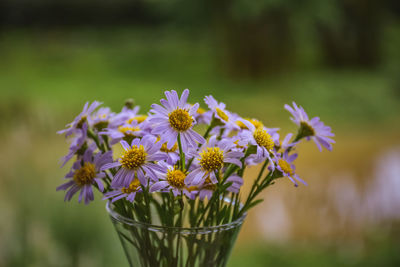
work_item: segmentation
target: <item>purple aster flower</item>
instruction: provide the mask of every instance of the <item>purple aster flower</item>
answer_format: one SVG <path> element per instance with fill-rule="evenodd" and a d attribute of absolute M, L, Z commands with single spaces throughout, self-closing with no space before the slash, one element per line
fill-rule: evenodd
<path fill-rule="evenodd" d="M 75 154 L 79 154 L 81 151 L 81 155 L 85 152 L 80 150 L 84 150 L 86 148 L 87 132 L 88 127 L 87 123 L 84 123 L 79 131 L 76 132 L 74 137 L 72 138 L 71 139 L 71 143 L 68 154 L 61 159 L 62 163 L 62 168 Z"/>
<path fill-rule="evenodd" d="M 61 130 L 56 133 L 60 134 L 64 134 L 64 132 L 66 137 L 67 137 L 74 133 L 78 132 L 82 129 L 83 125 L 87 124 L 88 119 L 89 120 L 92 113 L 96 108 L 102 104 L 101 102 L 95 101 L 89 106 L 89 102 L 86 102 L 84 106 L 83 111 L 70 123 L 66 125 L 67 129 Z"/>
<path fill-rule="evenodd" d="M 235 122 L 236 120 L 233 114 L 227 110 L 226 109 L 226 105 L 222 102 L 218 102 L 213 96 L 209 95 L 204 98 L 204 101 L 208 106 L 213 113 L 213 115 L 221 121 L 225 126 L 228 130 L 238 130 L 239 128 L 237 124 Z"/>
<path fill-rule="evenodd" d="M 169 149 L 168 150 L 167 143 L 163 143 L 160 149 L 160 151 L 166 154 L 166 163 L 170 164 L 171 165 L 175 165 L 175 164 L 180 158 L 178 147 L 178 143 L 175 143 L 173 147 Z M 161 136 L 156 139 L 161 140 Z"/>
<path fill-rule="evenodd" d="M 242 123 L 245 124 L 248 130 L 244 130 L 240 133 L 240 137 L 243 142 L 249 145 L 256 146 L 256 153 L 251 155 L 246 159 L 246 163 L 250 164 L 254 164 L 260 163 L 266 159 L 268 159 L 272 164 L 272 156 L 273 158 L 275 153 L 274 148 L 275 143 L 271 135 L 274 134 L 275 130 L 268 132 L 270 129 L 263 127 L 256 128 L 253 124 L 246 120 L 241 120 Z"/>
<path fill-rule="evenodd" d="M 189 197 L 192 197 L 186 186 L 185 181 L 186 177 L 187 177 L 186 173 L 180 170 L 175 167 L 168 165 L 170 166 L 165 166 L 165 170 L 159 175 L 159 180 L 151 185 L 150 192 L 157 192 L 155 191 L 167 192 L 171 191 L 175 196 L 183 194 Z"/>
<path fill-rule="evenodd" d="M 194 116 L 195 120 L 196 120 L 197 124 L 207 124 L 207 125 L 211 123 L 211 121 L 213 113 L 211 110 L 206 110 L 200 107 L 199 107 L 196 112 Z"/>
<path fill-rule="evenodd" d="M 90 202 L 94 200 L 94 196 L 92 188 L 93 185 L 97 185 L 99 191 L 103 192 L 104 188 L 102 180 L 106 176 L 104 172 L 101 172 L 101 168 L 106 164 L 112 162 L 112 151 L 109 151 L 103 154 L 99 153 L 93 155 L 93 151 L 88 148 L 82 158 L 77 160 L 73 165 L 71 171 L 64 177 L 69 180 L 69 181 L 56 188 L 57 191 L 62 190 L 68 190 L 65 196 L 65 201 L 70 201 L 74 194 L 80 191 L 79 197 L 78 201 L 81 202 L 83 198 L 86 205 Z"/>
<path fill-rule="evenodd" d="M 182 94 L 180 100 L 175 90 L 165 92 L 167 100 L 161 99 L 161 103 L 164 107 L 154 103 L 152 106 L 150 122 L 156 125 L 151 133 L 161 136 L 161 143 L 167 143 L 167 148 L 171 149 L 177 141 L 178 135 L 179 133 L 183 151 L 186 151 L 188 147 L 197 147 L 197 142 L 203 144 L 206 140 L 191 128 L 196 122 L 194 117 L 199 106 L 198 102 L 192 106 L 186 103 L 189 94 L 189 90 L 185 89 Z"/>
<path fill-rule="evenodd" d="M 103 135 L 107 135 L 110 139 L 110 144 L 113 145 L 121 141 L 122 140 L 124 140 L 129 143 L 130 142 L 135 138 L 144 136 L 144 135 L 148 134 L 148 132 L 142 129 L 146 127 L 144 122 L 140 123 L 136 120 L 128 120 L 127 122 L 123 124 L 116 127 L 110 127 L 99 133 L 99 134 Z"/>
<path fill-rule="evenodd" d="M 113 188 L 128 187 L 136 176 L 138 178 L 142 185 L 146 185 L 147 181 L 146 176 L 156 181 L 158 180 L 157 175 L 154 171 L 161 170 L 160 166 L 153 163 L 155 161 L 164 160 L 166 155 L 158 151 L 161 149 L 161 143 L 157 141 L 155 137 L 150 135 L 146 135 L 141 139 L 135 137 L 130 146 L 124 139 L 120 142 L 125 151 L 118 161 L 103 166 L 102 170 L 104 170 L 121 166 L 113 179 L 111 184 Z"/>
<path fill-rule="evenodd" d="M 284 177 L 288 177 L 294 184 L 297 188 L 298 185 L 297 180 L 305 185 L 307 185 L 307 183 L 300 178 L 295 172 L 295 167 L 296 166 L 291 163 L 297 158 L 298 154 L 296 153 L 289 155 L 290 154 L 286 152 L 282 154 L 278 153 L 276 159 L 275 157 L 276 169 L 280 171 Z"/>
<path fill-rule="evenodd" d="M 131 202 L 134 202 L 135 197 L 138 192 L 142 192 L 142 188 L 140 182 L 136 177 L 130 184 L 128 187 L 120 187 L 115 190 L 108 192 L 104 195 L 103 200 L 111 198 L 113 203 L 114 202 L 123 198 Z"/>
<path fill-rule="evenodd" d="M 335 136 L 331 131 L 331 127 L 327 126 L 317 117 L 310 119 L 307 114 L 301 106 L 297 106 L 295 102 L 293 102 L 293 108 L 287 104 L 283 107 L 290 112 L 293 117 L 290 119 L 300 127 L 297 139 L 299 140 L 304 137 L 308 140 L 313 140 L 321 152 L 322 150 L 322 146 L 326 148 L 327 150 L 332 151 L 332 143 L 336 143 L 333 139 L 329 138 Z"/>
<path fill-rule="evenodd" d="M 125 123 L 129 123 L 127 121 L 137 116 L 140 108 L 139 106 L 136 106 L 131 109 L 125 106 L 124 106 L 121 111 L 121 112 L 115 115 L 110 121 L 109 127 L 117 127 Z"/>
<path fill-rule="evenodd" d="M 100 108 L 95 112 L 91 115 L 90 120 L 90 124 L 95 130 L 100 131 L 108 126 L 110 121 L 113 117 L 115 114 L 112 112 L 111 112 L 110 108 L 106 107 L 101 107 L 103 108 Z"/>
<path fill-rule="evenodd" d="M 217 184 L 218 180 L 216 176 L 216 172 L 219 172 L 223 166 L 224 163 L 231 163 L 236 165 L 242 168 L 242 164 L 240 160 L 243 156 L 243 152 L 235 150 L 236 146 L 234 143 L 229 140 L 218 141 L 216 136 L 212 136 L 207 143 L 203 145 L 200 149 L 201 152 L 195 157 L 194 162 L 196 166 L 188 175 L 186 180 L 186 184 L 190 186 L 195 185 L 203 184 L 205 180 L 208 176 L 212 182 Z"/>

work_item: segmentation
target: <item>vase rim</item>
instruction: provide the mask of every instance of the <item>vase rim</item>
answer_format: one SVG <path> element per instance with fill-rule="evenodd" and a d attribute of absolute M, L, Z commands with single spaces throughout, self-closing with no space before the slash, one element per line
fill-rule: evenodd
<path fill-rule="evenodd" d="M 142 228 L 146 228 L 150 231 L 159 232 L 166 232 L 170 233 L 173 232 L 177 232 L 185 234 L 203 234 L 213 232 L 218 232 L 227 230 L 232 229 L 241 225 L 246 217 L 247 215 L 247 211 L 240 217 L 234 221 L 229 223 L 212 226 L 192 227 L 182 227 L 166 226 L 154 224 L 147 223 L 134 220 L 126 217 L 120 214 L 113 209 L 111 199 L 106 204 L 106 209 L 109 214 L 114 220 L 133 226 Z M 224 201 L 230 202 L 231 200 L 228 198 L 224 198 Z M 241 203 L 240 206 L 244 206 Z"/>

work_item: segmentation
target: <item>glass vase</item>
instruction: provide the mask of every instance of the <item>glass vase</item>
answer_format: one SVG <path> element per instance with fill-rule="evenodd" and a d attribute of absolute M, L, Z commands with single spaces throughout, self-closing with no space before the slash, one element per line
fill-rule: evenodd
<path fill-rule="evenodd" d="M 177 227 L 169 227 L 139 222 L 123 216 L 117 212 L 114 206 L 111 202 L 107 202 L 106 208 L 117 232 L 128 261 L 130 266 L 135 267 L 172 267 L 176 266 L 193 267 L 202 267 L 206 266 L 219 267 L 225 267 L 229 257 L 245 218 L 246 214 L 231 223 L 208 227 L 185 228 Z"/>

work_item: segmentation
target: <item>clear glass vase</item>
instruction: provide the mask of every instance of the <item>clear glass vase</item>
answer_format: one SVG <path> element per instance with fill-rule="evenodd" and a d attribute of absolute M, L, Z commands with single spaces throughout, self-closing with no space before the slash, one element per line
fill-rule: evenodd
<path fill-rule="evenodd" d="M 245 218 L 246 214 L 231 223 L 208 227 L 185 228 L 177 227 L 168 227 L 140 222 L 125 217 L 118 213 L 111 202 L 107 202 L 106 208 L 110 216 L 121 242 L 130 266 L 139 267 L 172 267 L 176 266 L 191 267 L 205 267 L 203 266 L 221 267 L 226 266 L 230 254 Z"/>

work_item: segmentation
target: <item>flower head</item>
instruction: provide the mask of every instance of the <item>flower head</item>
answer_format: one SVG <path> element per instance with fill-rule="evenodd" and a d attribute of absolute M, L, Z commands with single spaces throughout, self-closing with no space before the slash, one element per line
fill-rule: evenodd
<path fill-rule="evenodd" d="M 113 179 L 111 184 L 113 188 L 128 187 L 136 176 L 138 178 L 142 185 L 146 185 L 147 181 L 146 177 L 149 177 L 154 180 L 158 180 L 155 171 L 160 170 L 160 167 L 152 162 L 166 159 L 165 155 L 159 152 L 161 145 L 158 141 L 157 143 L 155 136 L 147 135 L 141 139 L 137 138 L 132 141 L 130 146 L 124 139 L 120 142 L 125 151 L 118 161 L 103 166 L 102 170 L 104 170 L 121 166 Z"/>
<path fill-rule="evenodd" d="M 294 122 L 300 127 L 298 135 L 298 140 L 304 137 L 308 140 L 313 140 L 321 152 L 323 146 L 330 151 L 332 150 L 332 143 L 335 143 L 335 141 L 328 137 L 332 137 L 335 135 L 331 131 L 331 127 L 327 126 L 317 117 L 310 119 L 305 111 L 302 106 L 297 106 L 295 102 L 293 102 L 293 108 L 286 104 L 285 109 L 289 111 L 293 117 L 290 119 Z"/>
<path fill-rule="evenodd" d="M 86 102 L 82 111 L 72 122 L 66 125 L 67 127 L 66 129 L 58 131 L 57 133 L 60 134 L 65 134 L 66 137 L 70 136 L 71 134 L 79 132 L 84 126 L 85 125 L 87 126 L 88 120 L 92 119 L 91 118 L 91 115 L 96 108 L 102 104 L 101 102 L 95 101 L 93 103 L 89 105 L 89 102 Z"/>
<path fill-rule="evenodd" d="M 195 169 L 190 172 L 187 178 L 186 185 L 198 185 L 203 183 L 208 176 L 213 184 L 218 182 L 216 175 L 222 168 L 225 163 L 231 163 L 241 167 L 242 165 L 240 158 L 244 156 L 243 152 L 235 150 L 236 144 L 230 140 L 226 140 L 218 141 L 216 136 L 212 136 L 208 142 L 208 143 L 203 145 L 200 149 L 201 152 L 196 155 L 194 161 L 196 165 Z"/>
<path fill-rule="evenodd" d="M 113 199 L 110 201 L 114 202 L 120 199 L 125 198 L 130 202 L 134 202 L 135 197 L 138 192 L 142 192 L 142 186 L 140 182 L 137 178 L 133 179 L 129 185 L 130 186 L 125 187 L 121 186 L 116 189 L 106 193 L 103 198 L 104 199 Z"/>
<path fill-rule="evenodd" d="M 110 108 L 106 107 L 101 107 L 103 108 L 100 108 L 95 112 L 91 115 L 90 123 L 96 131 L 100 131 L 108 126 L 110 121 L 115 114 L 111 112 Z"/>
<path fill-rule="evenodd" d="M 214 117 L 218 119 L 224 124 L 224 128 L 228 129 L 229 131 L 234 130 L 238 130 L 239 126 L 235 123 L 235 118 L 234 114 L 233 114 L 226 109 L 226 107 L 225 103 L 221 102 L 218 103 L 218 102 L 213 96 L 209 95 L 204 98 L 205 102 L 213 113 Z"/>
<path fill-rule="evenodd" d="M 167 143 L 167 148 L 170 149 L 174 146 L 178 139 L 178 134 L 179 134 L 183 150 L 186 151 L 188 147 L 197 147 L 197 143 L 203 143 L 205 142 L 204 138 L 192 129 L 192 128 L 196 122 L 194 117 L 199 106 L 198 102 L 192 106 L 186 103 L 189 94 L 189 90 L 185 88 L 179 100 L 178 95 L 174 90 L 165 92 L 167 100 L 163 99 L 160 101 L 163 106 L 161 106 L 153 103 L 151 112 L 153 113 L 148 121 L 155 124 L 152 133 L 161 136 L 161 143 Z"/>
<path fill-rule="evenodd" d="M 295 153 L 290 155 L 286 152 L 282 154 L 280 152 L 275 159 L 276 169 L 278 171 L 283 175 L 281 176 L 287 177 L 293 182 L 296 187 L 298 186 L 297 180 L 298 181 L 299 181 L 305 185 L 307 185 L 307 183 L 300 178 L 295 172 L 295 165 L 291 163 L 297 158 L 298 154 Z"/>
<path fill-rule="evenodd" d="M 185 180 L 188 174 L 174 167 L 169 165 L 164 165 L 164 171 L 160 173 L 159 180 L 152 185 L 149 192 L 157 192 L 155 191 L 167 192 L 171 191 L 175 196 L 179 195 L 184 194 L 190 197 L 190 194 L 186 185 Z"/>
<path fill-rule="evenodd" d="M 113 152 L 109 151 L 103 154 L 99 153 L 93 155 L 93 151 L 88 148 L 82 158 L 77 160 L 73 165 L 72 170 L 64 177 L 69 180 L 69 181 L 56 188 L 58 190 L 68 190 L 65 196 L 65 200 L 69 201 L 76 192 L 80 191 L 78 202 L 81 202 L 83 198 L 86 205 L 87 204 L 94 199 L 93 191 L 92 186 L 96 185 L 101 192 L 105 189 L 101 180 L 105 177 L 105 173 L 101 172 L 101 168 L 106 164 L 112 162 L 112 153 Z"/>
<path fill-rule="evenodd" d="M 246 163 L 251 164 L 256 164 L 261 162 L 267 159 L 272 163 L 272 156 L 273 158 L 275 153 L 274 148 L 275 143 L 272 135 L 276 134 L 276 129 L 270 129 L 263 127 L 256 128 L 254 125 L 247 120 L 240 120 L 249 130 L 243 130 L 240 134 L 241 142 L 251 145 L 256 147 L 256 153 L 251 155 L 246 159 Z"/>

